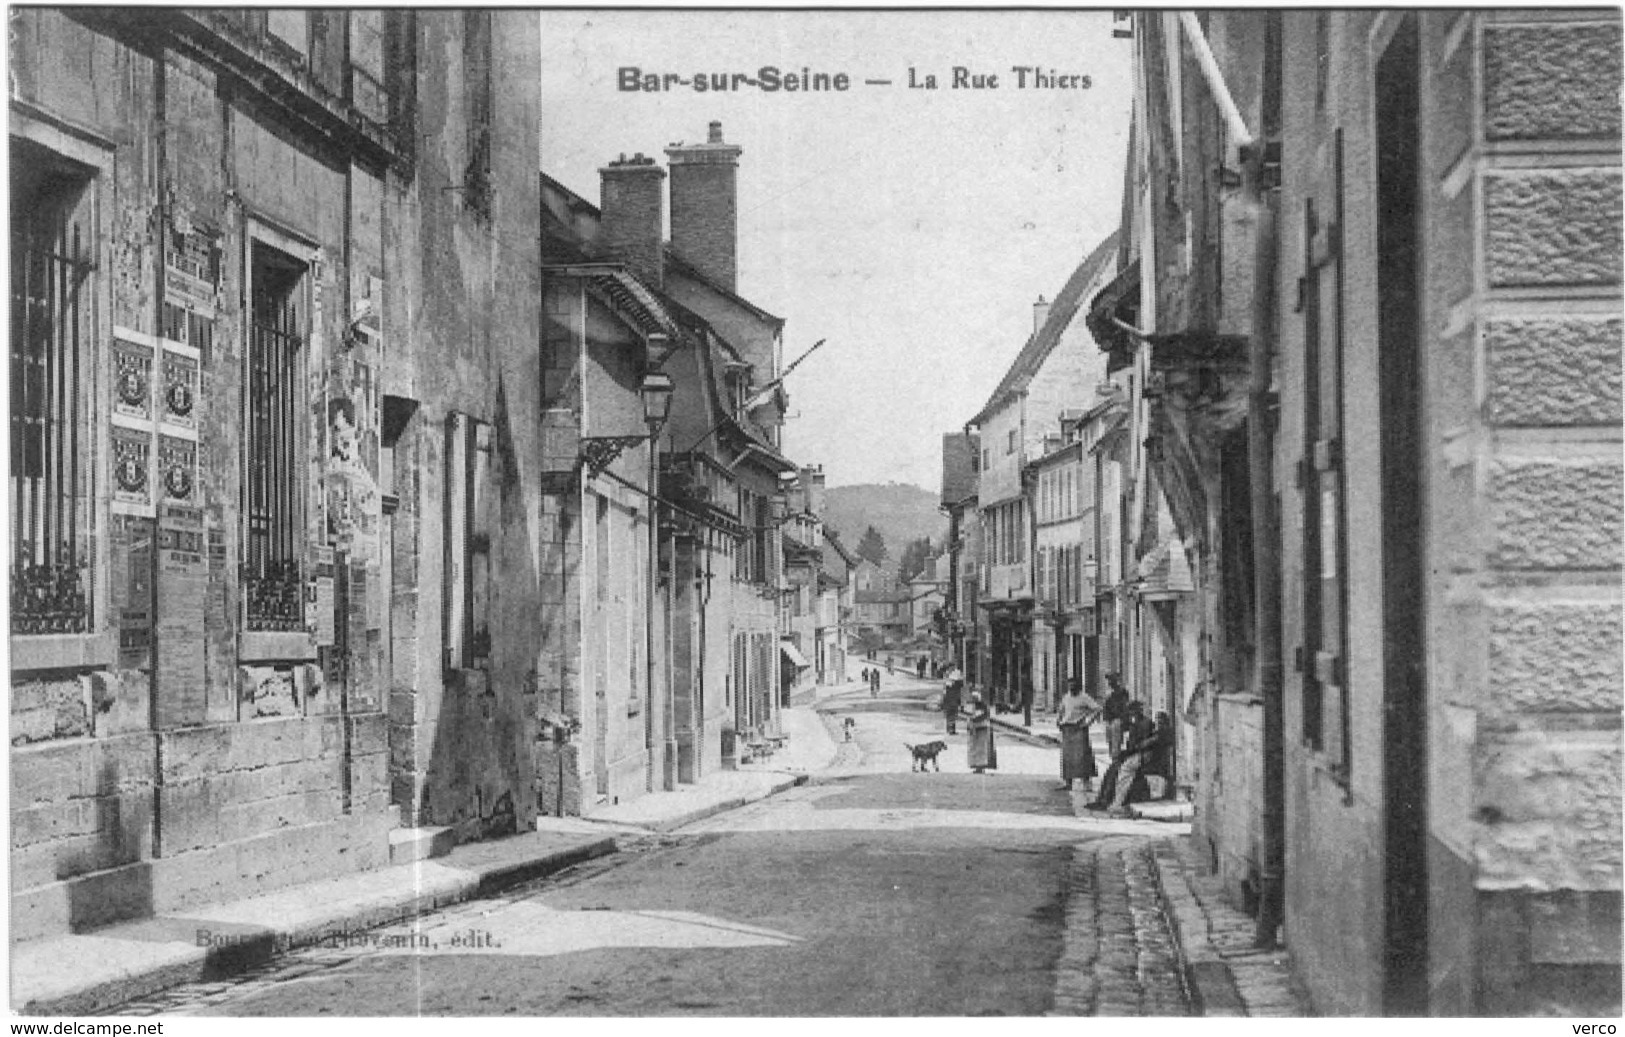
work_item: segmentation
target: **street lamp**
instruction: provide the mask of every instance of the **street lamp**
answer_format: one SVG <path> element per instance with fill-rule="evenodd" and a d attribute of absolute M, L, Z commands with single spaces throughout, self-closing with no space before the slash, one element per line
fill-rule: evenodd
<path fill-rule="evenodd" d="M 655 627 L 656 597 L 659 580 L 659 531 L 660 525 L 658 483 L 659 459 L 659 433 L 668 420 L 675 389 L 672 377 L 657 369 L 646 374 L 639 389 L 648 436 L 648 557 L 646 591 L 646 697 L 649 707 L 645 713 L 647 751 L 646 784 L 649 791 L 654 791 L 656 737 L 653 705 L 657 672 Z M 668 677 L 663 698 L 661 775 L 663 788 L 670 791 L 676 787 L 676 747 L 673 687 Z"/>
<path fill-rule="evenodd" d="M 659 431 L 667 421 L 675 388 L 672 378 L 663 371 L 652 371 L 645 375 L 640 389 L 645 421 L 649 428 L 651 441 L 657 436 Z"/>

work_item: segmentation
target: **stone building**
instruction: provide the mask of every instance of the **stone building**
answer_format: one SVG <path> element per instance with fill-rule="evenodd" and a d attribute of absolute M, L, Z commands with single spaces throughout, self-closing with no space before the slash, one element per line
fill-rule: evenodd
<path fill-rule="evenodd" d="M 1009 709 L 1031 707 L 1036 668 L 1048 668 L 1054 657 L 1051 628 L 1035 622 L 1034 500 L 1030 464 L 1043 455 L 1046 436 L 1059 431 L 1062 412 L 1088 400 L 1105 377 L 1105 361 L 1086 328 L 1087 301 L 1116 273 L 1118 250 L 1115 233 L 1097 245 L 1080 261 L 1053 302 L 1038 299 L 1029 336 L 981 410 L 967 422 L 966 430 L 978 433 L 977 503 L 984 540 L 978 606 L 987 613 L 986 658 L 978 665 L 994 704 Z"/>
<path fill-rule="evenodd" d="M 1162 486 L 1178 538 L 1189 547 L 1199 626 L 1190 710 L 1201 728 L 1197 837 L 1235 898 L 1258 912 L 1261 941 L 1283 934 L 1319 1011 L 1338 1014 L 1617 1014 L 1620 1002 L 1620 96 L 1621 40 L 1617 11 L 1396 11 L 1146 12 L 1132 16 L 1137 97 L 1124 226 L 1132 266 L 1095 300 L 1091 327 L 1135 378 L 1129 442 L 1145 444 L 1140 493 Z M 1153 567 L 1144 508 L 1130 524 L 1140 568 Z"/>
<path fill-rule="evenodd" d="M 518 459 L 538 452 L 535 236 L 503 230 L 536 225 L 536 21 L 517 12 L 28 8 L 11 18 L 12 283 L 12 939 L 38 937 L 389 862 L 391 828 L 428 823 L 470 839 L 514 830 L 532 802 L 531 699 L 539 583 L 524 520 L 539 491 Z"/>
<path fill-rule="evenodd" d="M 670 147 L 671 238 L 666 240 L 667 169 L 639 154 L 601 168 L 601 206 L 594 206 L 543 173 L 542 241 L 547 263 L 549 390 L 545 402 L 552 501 L 543 522 L 558 563 L 544 626 L 558 632 L 540 678 L 541 712 L 551 722 L 537 753 L 543 812 L 574 814 L 649 791 L 675 789 L 733 762 L 736 742 L 776 733 L 787 694 L 782 667 L 792 656 L 790 588 L 781 526 L 792 518 L 788 497 L 801 471 L 777 450 L 785 397 L 778 378 L 781 320 L 735 294 L 735 147 L 714 123 L 707 143 Z M 670 380 L 669 408 L 653 458 L 638 391 L 652 374 Z M 810 648 L 813 614 L 809 608 L 801 625 Z M 603 465 L 579 465 L 583 454 L 602 456 Z"/>
<path fill-rule="evenodd" d="M 852 570 L 857 558 L 844 545 L 835 530 L 824 524 L 822 528 L 823 541 L 818 579 L 818 593 L 815 667 L 819 684 L 842 684 L 848 680 L 849 627 L 853 616 Z"/>

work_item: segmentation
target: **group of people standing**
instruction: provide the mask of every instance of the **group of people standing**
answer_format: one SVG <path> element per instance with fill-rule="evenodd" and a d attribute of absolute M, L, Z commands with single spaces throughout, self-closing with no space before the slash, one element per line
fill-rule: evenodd
<path fill-rule="evenodd" d="M 1072 791 L 1080 781 L 1087 787 L 1098 773 L 1088 730 L 1097 719 L 1106 725 L 1106 747 L 1110 762 L 1087 808 L 1111 811 L 1113 816 L 1129 816 L 1129 799 L 1147 797 L 1137 785 L 1140 779 L 1157 778 L 1164 797 L 1172 791 L 1172 761 L 1174 734 L 1170 714 L 1159 710 L 1154 722 L 1146 718 L 1143 703 L 1130 697 L 1117 672 L 1104 675 L 1110 690 L 1103 703 L 1084 692 L 1080 681 L 1073 680 L 1056 710 L 1062 737 L 1062 790 Z"/>
<path fill-rule="evenodd" d="M 1087 694 L 1075 678 L 1055 710 L 1062 737 L 1062 790 L 1073 791 L 1080 781 L 1087 787 L 1099 773 L 1090 739 L 1091 724 L 1104 722 L 1109 765 L 1087 808 L 1111 811 L 1113 816 L 1129 816 L 1128 805 L 1131 798 L 1146 798 L 1149 783 L 1140 779 L 1159 778 L 1159 794 L 1166 797 L 1172 790 L 1172 762 L 1174 735 L 1170 714 L 1159 710 L 1154 721 L 1146 719 L 1143 703 L 1131 698 L 1118 673 L 1105 674 L 1110 691 L 1103 702 Z M 969 736 L 968 763 L 975 774 L 998 768 L 993 738 L 991 709 L 980 692 L 972 692 L 966 709 L 963 673 L 956 665 L 947 670 L 942 705 L 948 734 L 955 735 L 961 713 L 966 715 Z"/>

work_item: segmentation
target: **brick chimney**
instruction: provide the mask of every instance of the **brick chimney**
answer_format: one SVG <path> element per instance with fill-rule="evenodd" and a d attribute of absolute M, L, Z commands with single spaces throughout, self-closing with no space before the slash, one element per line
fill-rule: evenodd
<path fill-rule="evenodd" d="M 825 512 L 826 489 L 826 476 L 820 464 L 804 467 L 801 471 L 801 480 L 806 498 L 806 510 L 821 520 Z"/>
<path fill-rule="evenodd" d="M 1033 311 L 1033 334 L 1039 333 L 1049 316 L 1052 304 L 1040 295 L 1034 304 Z"/>
<path fill-rule="evenodd" d="M 601 168 L 601 222 L 598 244 L 606 256 L 625 263 L 631 272 L 645 283 L 658 289 L 663 286 L 664 186 L 665 172 L 654 160 L 639 153 L 628 159 L 625 155 Z"/>
<path fill-rule="evenodd" d="M 666 149 L 671 171 L 671 241 L 674 251 L 702 274 L 731 291 L 736 290 L 737 200 L 737 164 L 742 148 L 723 142 L 721 122 L 711 121 L 706 144 L 676 144 Z"/>

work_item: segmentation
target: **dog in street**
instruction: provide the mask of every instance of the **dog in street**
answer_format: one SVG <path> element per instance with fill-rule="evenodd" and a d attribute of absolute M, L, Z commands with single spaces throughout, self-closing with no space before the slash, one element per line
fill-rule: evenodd
<path fill-rule="evenodd" d="M 928 762 L 935 770 L 940 771 L 940 766 L 937 759 L 938 755 L 948 748 L 947 742 L 935 740 L 917 745 L 904 744 L 910 751 L 912 755 L 911 771 L 925 772 Z"/>
<path fill-rule="evenodd" d="M 849 716 L 844 718 L 843 725 L 844 740 L 851 743 L 854 739 L 856 723 L 854 718 Z"/>

